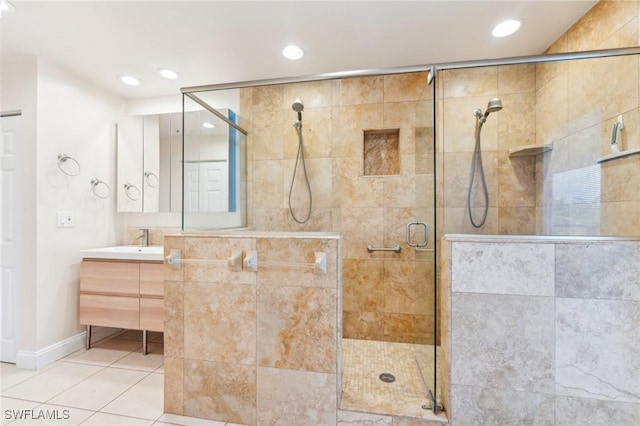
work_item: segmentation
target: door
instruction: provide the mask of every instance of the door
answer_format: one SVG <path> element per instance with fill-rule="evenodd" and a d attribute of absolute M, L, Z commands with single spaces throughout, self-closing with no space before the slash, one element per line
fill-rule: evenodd
<path fill-rule="evenodd" d="M 19 348 L 20 314 L 20 209 L 21 203 L 19 185 L 16 175 L 17 157 L 16 153 L 19 135 L 20 117 L 19 113 L 12 113 L 15 115 L 1 116 L 0 131 L 2 138 L 0 157 L 0 186 L 2 190 L 2 202 L 0 210 L 0 257 L 1 261 L 0 284 L 1 328 L 0 355 L 0 361 L 15 363 L 17 352 Z"/>

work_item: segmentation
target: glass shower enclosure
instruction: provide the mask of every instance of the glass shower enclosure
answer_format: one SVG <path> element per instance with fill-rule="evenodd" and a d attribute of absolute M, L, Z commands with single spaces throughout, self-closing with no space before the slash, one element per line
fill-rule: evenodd
<path fill-rule="evenodd" d="M 246 227 L 261 231 L 280 232 L 294 237 L 306 232 L 340 232 L 343 240 L 342 307 L 342 358 L 339 409 L 427 417 L 437 408 L 437 352 L 438 344 L 436 290 L 436 221 L 435 70 L 422 68 L 353 77 L 321 76 L 293 81 L 279 80 L 184 89 L 184 205 L 183 226 L 184 230 L 207 230 Z M 308 222 L 302 223 L 293 219 L 288 204 L 290 199 L 294 209 L 300 209 L 306 196 L 301 185 L 300 164 L 296 165 L 298 142 L 296 121 L 301 121 L 302 152 L 313 200 Z M 298 99 L 304 104 L 293 108 Z"/>

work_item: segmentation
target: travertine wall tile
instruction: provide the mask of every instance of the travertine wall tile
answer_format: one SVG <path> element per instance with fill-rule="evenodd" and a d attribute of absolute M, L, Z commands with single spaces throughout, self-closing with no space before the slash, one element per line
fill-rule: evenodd
<path fill-rule="evenodd" d="M 556 424 L 561 425 L 633 425 L 640 424 L 640 404 L 601 400 L 590 398 L 581 398 L 557 396 L 555 408 L 556 416 Z"/>
<path fill-rule="evenodd" d="M 164 292 L 164 312 L 165 316 L 164 331 L 164 340 L 165 342 L 164 353 L 165 357 L 184 358 L 184 282 L 165 281 Z"/>
<path fill-rule="evenodd" d="M 392 426 L 392 417 L 383 415 L 366 413 L 356 412 L 354 411 L 338 410 L 337 426 Z"/>
<path fill-rule="evenodd" d="M 337 330 L 336 325 L 337 309 L 336 302 L 337 298 L 336 289 L 323 288 L 259 286 L 258 290 L 257 311 L 257 361 L 259 366 L 332 373 L 336 374 L 337 346 Z"/>
<path fill-rule="evenodd" d="M 373 104 L 382 103 L 384 95 L 384 77 L 379 76 L 375 77 L 368 77 L 346 78 L 341 80 L 340 105 L 352 105 Z"/>
<path fill-rule="evenodd" d="M 164 392 L 164 411 L 168 413 L 183 415 L 183 401 L 184 385 L 183 378 L 184 374 L 183 363 L 183 358 L 176 358 L 165 356 L 163 369 L 165 381 Z"/>
<path fill-rule="evenodd" d="M 257 422 L 257 407 L 256 403 L 257 391 L 256 385 L 257 377 L 256 367 L 206 361 L 184 359 L 184 416 L 213 419 L 250 426 L 255 426 Z"/>
<path fill-rule="evenodd" d="M 544 393 L 554 393 L 554 297 L 492 295 L 488 294 L 458 293 L 453 292 L 452 299 L 452 384 L 508 389 Z M 454 244 L 454 255 L 453 265 L 454 271 L 459 262 L 454 258 L 457 244 Z M 454 287 L 460 278 L 454 275 L 452 284 Z"/>
<path fill-rule="evenodd" d="M 454 244 L 452 252 L 452 292 L 465 292 L 543 296 L 554 296 L 555 245 L 551 244 L 486 243 Z"/>
<path fill-rule="evenodd" d="M 616 243 L 612 244 L 561 244 L 556 247 L 556 293 L 558 297 L 597 299 L 631 300 L 640 301 L 640 264 L 634 260 L 640 258 L 640 245 L 633 243 Z"/>
<path fill-rule="evenodd" d="M 576 299 L 558 298 L 556 304 L 556 383 L 555 392 L 560 395 L 640 403 L 640 363 L 637 356 L 640 350 L 640 301 L 631 301 Z"/>
<path fill-rule="evenodd" d="M 384 98 L 385 102 L 392 102 L 415 101 L 423 99 L 432 99 L 432 92 L 427 85 L 427 72 L 418 72 L 414 73 L 409 73 L 384 76 Z"/>
<path fill-rule="evenodd" d="M 257 394 L 258 424 L 263 425 L 283 425 L 287 424 L 304 426 L 333 425 L 337 424 L 337 413 L 338 403 L 335 391 L 337 380 L 336 375 L 313 372 L 306 372 L 272 368 L 258 367 L 258 390 Z"/>
<path fill-rule="evenodd" d="M 242 250 L 244 254 L 245 252 L 256 250 L 255 239 L 246 238 L 191 237 L 185 238 L 183 254 L 184 259 L 196 260 L 196 262 L 188 262 L 183 265 L 185 282 L 202 282 L 256 284 L 256 273 L 249 271 L 234 271 L 229 268 L 227 261 L 234 251 Z M 201 262 L 203 260 L 212 262 Z"/>
<path fill-rule="evenodd" d="M 185 358 L 249 365 L 256 365 L 256 287 L 252 285 L 201 283 L 186 282 L 184 289 L 184 350 Z"/>
<path fill-rule="evenodd" d="M 286 286 L 325 287 L 336 288 L 337 278 L 337 267 L 336 263 L 337 253 L 337 240 L 328 240 L 297 238 L 258 238 L 256 244 L 257 251 L 259 255 L 259 268 L 257 274 L 257 285 Z M 321 252 L 326 253 L 327 263 L 327 274 L 315 274 L 315 268 L 311 265 L 315 263 L 315 252 Z"/>
<path fill-rule="evenodd" d="M 450 417 L 451 424 L 468 426 L 475 425 L 554 425 L 555 418 L 554 405 L 554 396 L 538 393 L 467 386 L 453 385 L 452 390 L 453 396 Z M 564 423 L 564 425 L 574 424 L 576 423 Z"/>

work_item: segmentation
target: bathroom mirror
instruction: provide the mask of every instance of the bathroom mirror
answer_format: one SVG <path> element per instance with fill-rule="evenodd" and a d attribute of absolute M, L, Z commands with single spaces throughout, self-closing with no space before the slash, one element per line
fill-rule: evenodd
<path fill-rule="evenodd" d="M 182 113 L 172 113 L 121 117 L 118 121 L 117 138 L 117 212 L 180 212 L 182 195 L 181 175 L 182 141 Z"/>

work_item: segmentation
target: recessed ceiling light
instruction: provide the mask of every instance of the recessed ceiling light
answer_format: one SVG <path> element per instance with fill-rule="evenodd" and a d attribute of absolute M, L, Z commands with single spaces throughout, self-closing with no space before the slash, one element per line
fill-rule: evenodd
<path fill-rule="evenodd" d="M 179 78 L 179 74 L 173 70 L 164 68 L 160 68 L 159 70 L 158 68 L 158 73 L 163 77 L 170 80 L 175 80 Z"/>
<path fill-rule="evenodd" d="M 215 127 L 215 125 L 209 122 L 204 122 L 203 121 L 202 126 L 206 128 L 211 129 Z"/>
<path fill-rule="evenodd" d="M 15 7 L 12 3 L 7 0 L 0 0 L 0 17 L 2 13 L 8 13 L 13 12 L 15 11 Z"/>
<path fill-rule="evenodd" d="M 304 54 L 303 50 L 297 46 L 293 45 L 288 45 L 283 49 L 282 53 L 285 58 L 292 60 L 296 60 L 301 58 Z"/>
<path fill-rule="evenodd" d="M 518 19 L 509 19 L 500 23 L 493 29 L 492 34 L 495 37 L 504 37 L 512 34 L 516 32 L 522 25 L 522 21 Z"/>
<path fill-rule="evenodd" d="M 122 82 L 130 86 L 139 86 L 142 82 L 137 78 L 133 76 L 127 75 L 123 75 L 119 77 Z"/>

